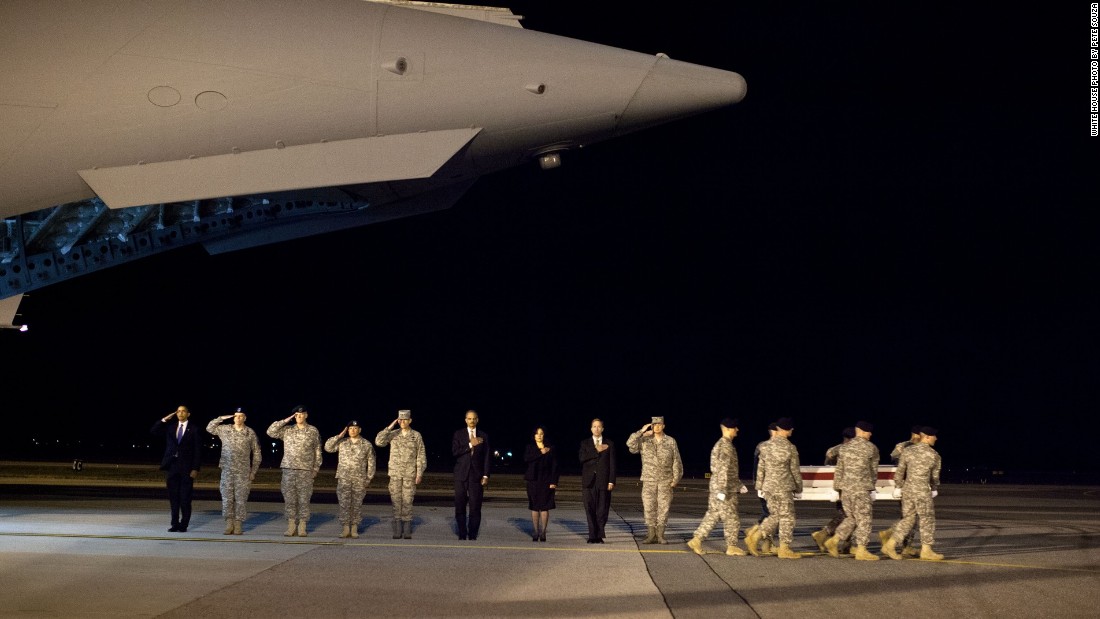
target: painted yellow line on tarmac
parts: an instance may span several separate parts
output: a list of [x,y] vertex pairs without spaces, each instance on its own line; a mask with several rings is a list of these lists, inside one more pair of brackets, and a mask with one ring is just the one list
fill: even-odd
[[266,544],[369,547],[422,548],[451,548],[481,550],[507,550],[597,552],[666,553],[681,554],[691,552],[686,550],[662,549],[612,548],[582,548],[543,546],[536,547],[526,546],[483,545],[440,543],[364,542],[330,540],[319,538],[303,538],[269,539],[234,536],[217,537],[155,536],[59,533],[34,533],[0,532],[0,537],[28,537],[94,539],[147,541],[175,541],[221,543]]
[[[641,549],[629,547],[617,548],[583,548],[544,546],[480,545],[449,543],[360,542],[302,538],[273,539],[255,538],[245,538],[237,536],[208,537],[152,536],[90,534],[0,532],[0,537],[23,537],[125,540],[148,541],[175,541],[219,543],[300,545],[327,546],[418,548],[451,548],[477,550],[511,550],[571,552],[671,554],[694,554],[690,549]],[[1100,574],[1100,570],[1083,568],[990,562],[947,559],[940,561],[929,561],[918,559],[907,559],[906,563],[917,561],[924,563],[966,565],[1023,569],[1031,569]],[[825,553],[811,553],[803,552],[802,557],[829,556]],[[708,551],[707,555],[725,555],[725,553]]]

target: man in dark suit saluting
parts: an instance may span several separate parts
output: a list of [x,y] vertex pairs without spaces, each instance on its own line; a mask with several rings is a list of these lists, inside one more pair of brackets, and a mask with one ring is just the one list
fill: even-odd
[[602,421],[597,418],[592,420],[591,430],[592,436],[580,442],[579,458],[582,468],[581,481],[584,503],[588,524],[589,535],[587,543],[602,543],[605,536],[605,527],[609,512],[612,491],[616,480],[614,444],[602,437],[604,427]]
[[[454,470],[455,490],[455,514],[459,540],[476,540],[480,528],[483,493],[489,478],[491,453],[487,434],[476,428],[479,420],[476,410],[467,410],[465,417],[466,428],[456,431],[452,444],[452,452],[456,459]],[[467,505],[470,509],[467,521]]]
[[[201,454],[197,428],[192,427],[188,420],[190,415],[189,409],[181,404],[176,411],[155,422],[150,431],[153,435],[164,434],[166,441],[165,451],[160,467],[166,474],[166,481],[171,511],[171,527],[168,532],[186,532],[189,524],[194,481],[198,474],[200,467]],[[177,422],[169,423],[174,416]]]

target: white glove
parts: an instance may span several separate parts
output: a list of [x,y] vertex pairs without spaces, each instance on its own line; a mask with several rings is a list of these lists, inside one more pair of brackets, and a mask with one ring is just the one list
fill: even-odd
[[726,495],[723,493],[718,493],[716,496],[717,500],[722,501],[724,501]]
[[900,499],[901,497],[901,488],[895,487],[892,491],[892,497],[895,499]]
[[802,498],[802,492],[796,492],[794,493],[793,494],[793,498],[796,500],[801,500]]
[[832,502],[836,502],[840,500],[840,494],[838,491],[834,490],[830,492],[829,499]]
[[763,491],[758,489],[757,492],[757,496],[762,499],[765,498],[764,495]]
[[932,498],[934,498],[938,496],[938,492],[937,490],[933,490],[931,494]]
[[748,492],[747,486],[743,485],[740,488],[739,492],[740,494],[744,494]]
[[871,501],[875,501],[877,497],[877,491],[872,489],[869,493],[870,499]]

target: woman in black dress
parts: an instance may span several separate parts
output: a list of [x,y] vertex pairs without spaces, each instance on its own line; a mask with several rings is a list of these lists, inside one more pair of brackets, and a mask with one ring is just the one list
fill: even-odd
[[525,477],[533,527],[532,541],[546,541],[546,529],[549,518],[549,510],[555,508],[555,492],[559,479],[558,465],[554,449],[546,440],[546,433],[544,427],[540,426],[535,428],[533,444],[527,445],[524,458],[527,465]]

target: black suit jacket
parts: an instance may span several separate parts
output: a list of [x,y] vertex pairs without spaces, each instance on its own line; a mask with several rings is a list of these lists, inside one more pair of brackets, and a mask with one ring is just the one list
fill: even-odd
[[614,444],[604,438],[603,443],[609,447],[602,453],[597,451],[593,439],[590,437],[580,442],[579,459],[582,466],[581,480],[583,488],[598,487],[604,487],[608,484],[616,483],[615,456]]
[[455,432],[452,443],[452,452],[455,458],[454,474],[456,479],[467,479],[472,476],[478,479],[489,476],[491,461],[491,453],[488,435],[479,429],[475,430],[476,437],[483,439],[482,443],[476,446],[471,450],[469,444],[469,432],[466,427]]
[[150,432],[155,435],[159,434],[164,435],[166,443],[164,455],[160,466],[161,470],[170,471],[176,463],[180,465],[179,471],[200,471],[201,459],[201,452],[197,422],[188,421],[182,440],[177,443],[176,434],[179,423],[177,419],[166,423],[159,419],[152,427]]

